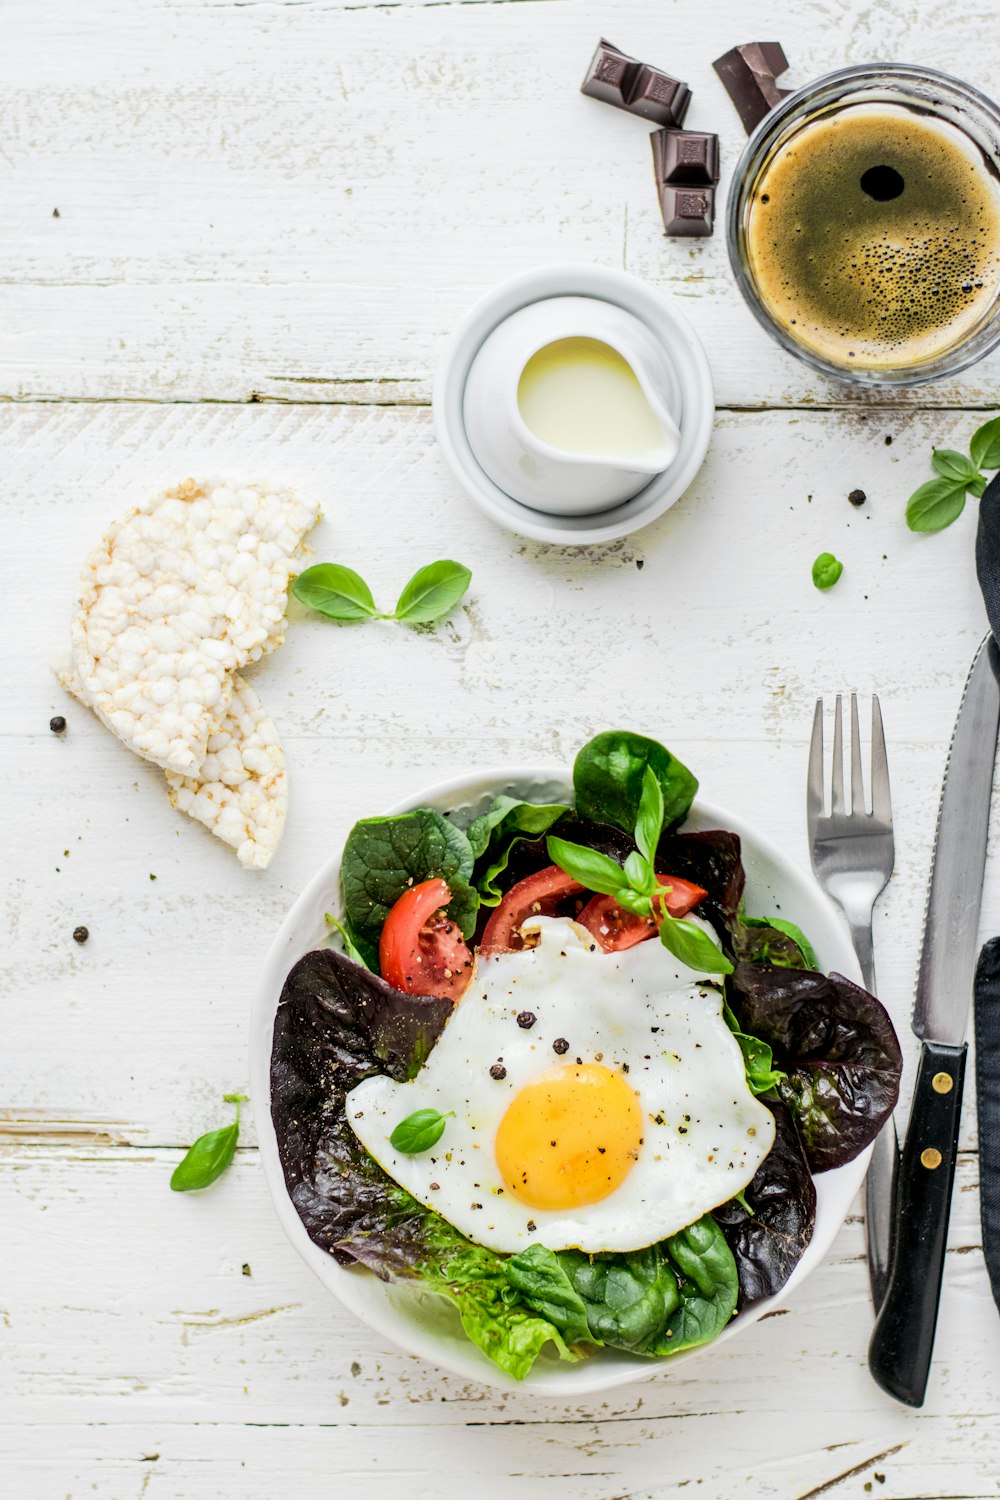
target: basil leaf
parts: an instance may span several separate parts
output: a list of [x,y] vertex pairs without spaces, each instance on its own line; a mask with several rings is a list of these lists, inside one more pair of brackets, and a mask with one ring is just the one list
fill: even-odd
[[527,1304],[557,1328],[568,1343],[596,1342],[588,1324],[587,1307],[574,1286],[560,1256],[536,1242],[504,1262],[504,1270],[511,1285]]
[[690,968],[705,973],[727,974],[733,972],[733,965],[723,952],[701,928],[685,920],[672,917],[663,906],[663,918],[660,930],[660,941],[673,955]]
[[967,485],[967,492],[977,498],[981,498],[987,486],[987,479],[981,475],[976,481],[970,481]]
[[448,1116],[433,1108],[423,1108],[412,1113],[397,1124],[389,1137],[390,1143],[395,1150],[403,1154],[412,1155],[423,1153],[435,1145],[444,1132]]
[[625,874],[621,866],[609,857],[595,850],[571,843],[555,836],[549,836],[545,842],[549,858],[575,880],[588,889],[604,894],[617,895],[625,884]]
[[[535,838],[542,834],[570,809],[567,804],[537,804],[524,802],[506,795],[500,795],[495,798],[489,809],[472,823],[468,830],[468,838],[477,862],[474,879],[482,905],[492,907],[498,905],[503,894],[494,882],[507,868],[510,855],[515,846],[525,838]],[[485,862],[485,868],[477,868],[480,860]]]
[[812,566],[812,581],[817,589],[824,590],[831,588],[837,583],[843,572],[843,563],[835,557],[832,553],[824,552],[817,557]]
[[341,939],[346,956],[363,967],[368,967],[362,954],[354,942],[347,928],[336,918],[329,913],[324,913],[324,919],[328,927],[338,933]]
[[618,904],[626,910],[639,917],[650,917],[652,913],[652,901],[650,895],[627,888],[623,888],[614,894]]
[[662,832],[664,815],[664,796],[658,780],[648,763],[644,769],[641,795],[635,827],[635,840],[638,849],[648,862],[652,862]]
[[471,571],[459,563],[448,560],[441,560],[419,569],[405,586],[396,605],[394,616],[396,620],[412,624],[432,623],[447,614],[465,594],[471,581]]
[[367,966],[377,972],[379,936],[391,908],[409,886],[431,878],[444,878],[453,896],[448,911],[467,939],[474,932],[479,901],[471,882],[473,858],[467,835],[441,814],[429,809],[418,809],[400,816],[364,819],[353,827],[346,843],[341,867],[346,925]]
[[292,584],[292,593],[304,604],[327,617],[347,622],[373,618],[378,612],[369,587],[357,573],[342,564],[322,563],[306,569],[295,578]]
[[911,495],[906,508],[906,524],[913,531],[923,533],[933,533],[944,529],[955,521],[964,508],[966,497],[965,484],[955,484],[952,480],[938,479],[926,482]]
[[973,463],[979,468],[992,469],[1000,468],[1000,416],[989,420],[976,430],[970,442],[970,450]]
[[231,1163],[235,1155],[239,1133],[240,1107],[247,1097],[241,1094],[223,1095],[224,1101],[235,1105],[235,1119],[227,1126],[205,1133],[194,1142],[175,1169],[170,1180],[170,1189],[180,1192],[204,1189],[216,1181]]
[[614,730],[599,734],[582,747],[575,760],[573,772],[576,808],[579,817],[614,826],[633,836],[644,786],[644,774],[647,767],[655,774],[663,794],[665,823],[669,828],[682,821],[689,810],[699,784],[693,774],[662,745],[656,741],[628,731]]
[[645,896],[650,895],[657,885],[651,864],[639,851],[634,851],[627,856],[623,867],[624,873],[633,890]]
[[963,485],[967,485],[981,478],[978,466],[966,455],[956,450],[944,449],[934,449],[932,453],[932,466],[941,477]]

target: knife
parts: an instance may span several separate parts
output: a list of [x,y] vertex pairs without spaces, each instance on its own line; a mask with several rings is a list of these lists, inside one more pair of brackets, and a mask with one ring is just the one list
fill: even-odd
[[989,815],[1000,713],[1000,653],[991,634],[979,648],[964,692],[952,740],[942,792],[912,1024],[922,1048],[892,1204],[892,1250],[885,1291],[869,1347],[869,1367],[876,1384],[910,1407],[923,1405],[933,1348],[956,1156],[966,1055],[965,1035],[972,998]]

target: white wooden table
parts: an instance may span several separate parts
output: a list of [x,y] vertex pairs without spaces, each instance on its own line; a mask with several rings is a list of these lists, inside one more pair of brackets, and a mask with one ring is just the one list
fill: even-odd
[[[266,1500],[359,1494],[377,1500],[644,1500],[671,1495],[969,1500],[1000,1495],[1000,1327],[981,1260],[973,1106],[968,1100],[935,1365],[925,1408],[906,1412],[876,1391],[864,1367],[870,1317],[859,1212],[848,1221],[825,1265],[784,1309],[714,1356],[572,1408],[464,1384],[388,1347],[332,1304],[282,1237],[264,1190],[250,1118],[236,1166],[211,1194],[189,1199],[168,1192],[170,1170],[194,1135],[227,1116],[218,1096],[245,1083],[248,998],[274,928],[311,872],[353,822],[429,780],[503,758],[566,757],[597,728],[622,722],[660,736],[699,772],[706,794],[757,821],[804,863],[803,773],[812,702],[820,690],[880,691],[889,735],[899,862],[876,925],[881,988],[905,1032],[941,770],[964,675],[985,625],[973,571],[974,508],[937,538],[908,534],[902,512],[935,443],[958,446],[1000,401],[1000,357],[954,382],[874,404],[820,381],[771,346],[738,301],[719,234],[706,243],[662,239],[643,123],[580,98],[576,88],[598,35],[667,66],[695,87],[689,124],[722,131],[725,189],[742,136],[709,63],[734,42],[779,35],[798,84],[833,65],[885,56],[942,65],[1000,93],[996,5],[820,0],[808,7],[743,0],[458,0],[4,0],[0,7],[0,462],[4,706],[0,761],[5,916],[0,1077],[0,1493],[4,1500]],[[158,771],[133,759],[56,687],[46,663],[63,645],[78,566],[106,522],[165,482],[198,472],[270,474],[310,488],[325,506],[316,553],[355,565],[389,598],[419,562],[456,555],[475,570],[471,602],[431,636],[380,625],[348,630],[296,614],[287,646],[254,674],[288,749],[294,796],[284,844],[260,877],[168,807]],[[666,519],[623,543],[582,553],[520,542],[473,513],[433,445],[428,400],[436,350],[470,300],[506,275],[558,258],[625,266],[677,300],[704,338],[718,383],[718,426],[703,474]],[[843,581],[827,596],[811,587],[810,561],[828,548],[845,560]],[[993,858],[984,904],[984,935],[1000,926],[1000,860]],[[70,721],[64,740],[48,733],[53,712]]]

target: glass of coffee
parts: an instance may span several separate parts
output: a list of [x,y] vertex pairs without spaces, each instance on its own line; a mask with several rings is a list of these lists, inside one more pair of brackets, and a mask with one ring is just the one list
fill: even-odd
[[787,349],[821,372],[862,385],[909,385],[952,375],[976,361],[1000,341],[1000,108],[961,81],[922,67],[891,64],[844,68],[793,93],[768,115],[749,140],[738,165],[729,198],[727,230],[729,254],[741,291],[761,324]]

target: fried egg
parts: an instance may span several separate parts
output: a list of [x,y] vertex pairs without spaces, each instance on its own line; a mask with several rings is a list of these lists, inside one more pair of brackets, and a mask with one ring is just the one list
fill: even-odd
[[[396,1182],[481,1246],[511,1254],[536,1241],[553,1250],[622,1251],[648,1246],[688,1225],[747,1186],[774,1141],[774,1117],[748,1088],[741,1051],[722,1015],[722,995],[652,940],[620,952],[604,953],[583,928],[568,919],[539,917],[525,928],[539,931],[536,948],[478,957],[472,981],[416,1078],[406,1083],[375,1075],[355,1086],[345,1102],[349,1122],[366,1150]],[[427,1108],[447,1117],[438,1143],[411,1156],[393,1149],[389,1136],[406,1117]]]

